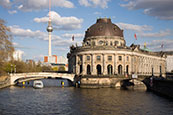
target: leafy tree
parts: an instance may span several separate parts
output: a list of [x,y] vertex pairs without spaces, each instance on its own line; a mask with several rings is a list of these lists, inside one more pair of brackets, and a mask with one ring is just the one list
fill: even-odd
[[53,71],[58,71],[58,67],[53,67],[53,69],[52,67]]
[[65,67],[64,66],[60,66],[58,69],[58,71],[65,71]]

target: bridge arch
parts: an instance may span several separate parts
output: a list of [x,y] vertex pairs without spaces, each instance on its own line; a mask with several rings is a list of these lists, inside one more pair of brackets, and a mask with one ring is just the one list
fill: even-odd
[[63,73],[58,73],[44,72],[36,72],[34,73],[26,73],[14,74],[10,75],[11,83],[11,85],[15,85],[17,82],[18,81],[20,80],[21,82],[24,81],[34,80],[48,78],[57,78],[66,79],[72,82],[74,81],[74,78],[75,74]]
[[139,79],[118,79],[115,83],[115,87],[122,87],[124,81],[128,81],[129,83],[133,83],[134,84],[134,88],[141,89],[146,89],[147,88],[146,85],[143,83],[144,82]]

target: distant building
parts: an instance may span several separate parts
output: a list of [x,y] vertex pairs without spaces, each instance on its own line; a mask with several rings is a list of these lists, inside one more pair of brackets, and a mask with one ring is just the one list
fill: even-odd
[[68,71],[68,64],[61,64],[57,63],[59,64],[51,64],[52,69],[55,71]]
[[63,56],[58,56],[54,55],[50,57],[48,56],[44,56],[44,64],[47,64],[51,66],[54,71],[68,71],[68,69],[67,58],[66,58]]
[[73,44],[70,48],[70,52],[67,54],[68,60],[68,67],[69,71],[74,73],[77,75],[89,75],[116,76],[129,76],[133,74],[137,74],[139,76],[151,76],[153,72],[154,76],[161,76],[159,75],[165,76],[166,68],[166,54],[165,56],[163,52],[153,52],[141,49],[139,45],[135,45],[133,44],[129,47],[130,46],[126,46],[126,42],[124,38],[123,31],[116,25],[111,22],[111,19],[105,18],[101,18],[97,20],[97,22],[87,29],[82,45],[83,46],[76,46],[76,48]]
[[44,63],[52,63],[57,64],[58,57],[55,55],[51,55],[53,56],[44,56]]
[[24,52],[20,50],[16,50],[15,52],[14,50],[13,57],[14,60],[22,61],[22,57],[24,53]]
[[169,72],[173,72],[173,51],[166,51],[164,52],[167,56],[166,61],[166,71]]
[[27,59],[26,62],[26,63],[30,64],[34,64],[35,62],[35,61],[31,59]]

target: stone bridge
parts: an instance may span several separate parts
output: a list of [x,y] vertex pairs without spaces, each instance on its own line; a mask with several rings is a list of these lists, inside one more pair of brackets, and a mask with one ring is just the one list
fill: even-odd
[[31,73],[22,73],[10,74],[10,84],[13,85],[14,85],[18,82],[28,81],[33,80],[39,79],[50,78],[60,78],[70,80],[71,82],[75,82],[74,81],[75,74],[64,73],[60,73],[44,72],[35,72]]

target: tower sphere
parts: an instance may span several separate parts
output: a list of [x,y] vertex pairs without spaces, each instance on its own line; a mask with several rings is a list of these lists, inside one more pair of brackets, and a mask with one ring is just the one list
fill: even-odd
[[47,30],[48,32],[52,32],[53,31],[53,27],[48,25]]

